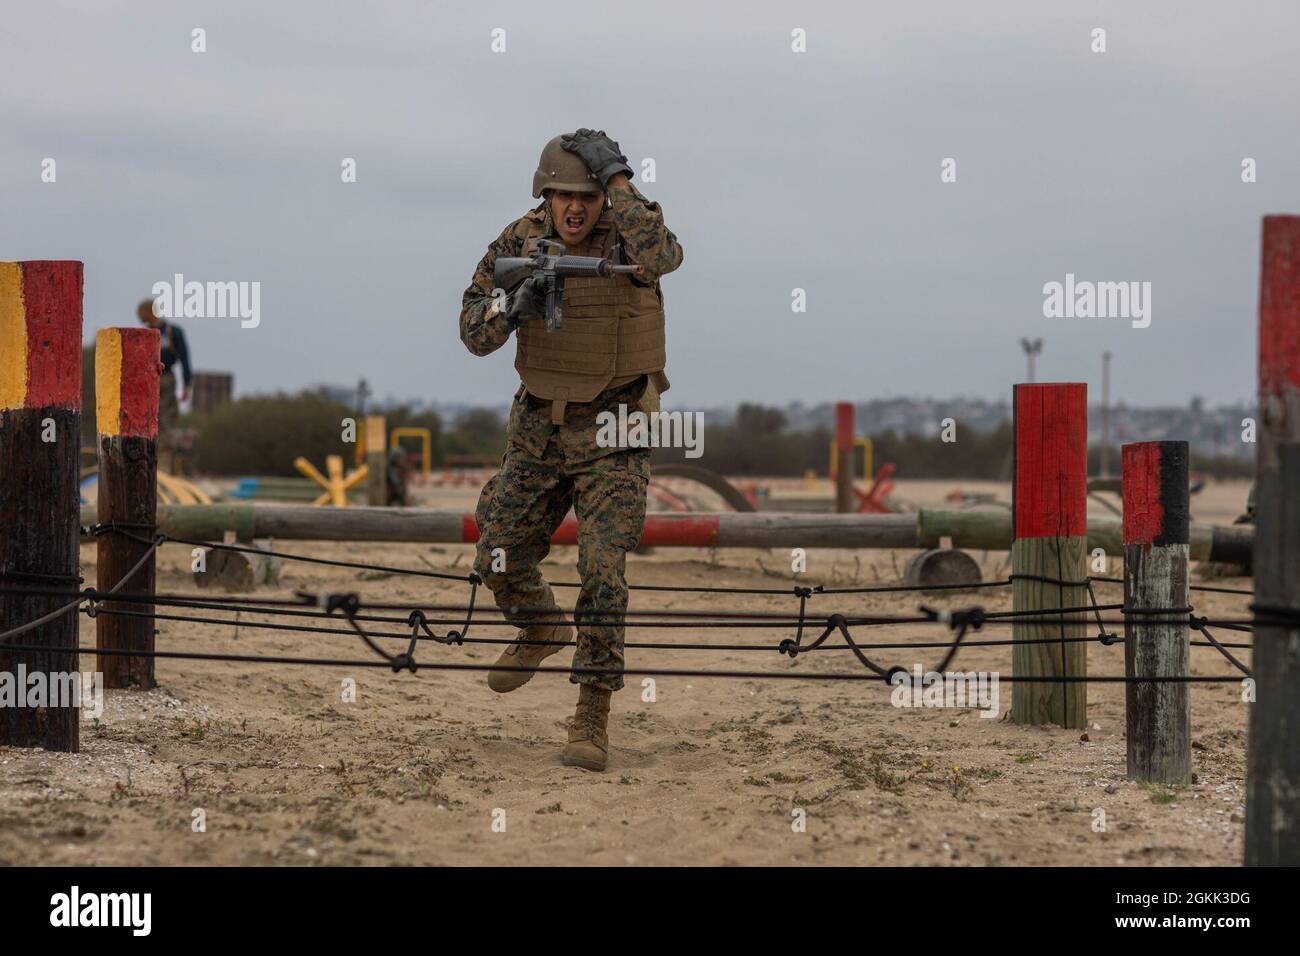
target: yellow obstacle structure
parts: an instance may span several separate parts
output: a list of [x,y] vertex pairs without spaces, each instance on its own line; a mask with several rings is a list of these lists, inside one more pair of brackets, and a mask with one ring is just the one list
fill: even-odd
[[[168,505],[178,504],[185,505],[203,504],[208,505],[213,503],[211,497],[191,482],[167,472],[159,470],[157,474],[156,496],[159,504]],[[95,500],[91,490],[94,486],[90,480],[98,481],[98,464],[80,469],[82,499]]]
[[294,466],[299,472],[317,482],[325,491],[312,502],[316,507],[329,504],[337,507],[347,507],[347,491],[366,479],[369,473],[368,465],[363,464],[345,477],[342,456],[336,455],[328,455],[326,461],[328,478],[320,473],[308,460],[301,456],[295,459]]
[[[157,474],[158,493],[159,499],[162,503],[193,504],[212,504],[212,498],[188,480],[159,470]],[[164,500],[164,491],[171,501]]]
[[[869,483],[873,475],[873,443],[869,437],[855,437],[855,446],[863,448],[863,467],[862,474],[865,480]],[[837,476],[838,470],[838,459],[835,438],[830,440],[829,475],[833,482]]]
[[422,427],[404,426],[393,429],[390,434],[390,448],[399,448],[403,437],[417,437],[421,440],[422,474],[426,480],[431,476],[432,448],[432,438],[430,429]]

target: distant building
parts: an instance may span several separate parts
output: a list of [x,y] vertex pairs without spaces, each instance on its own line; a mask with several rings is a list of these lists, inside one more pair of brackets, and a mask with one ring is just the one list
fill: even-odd
[[210,411],[232,399],[233,375],[228,373],[196,371],[193,376],[191,398],[193,411],[201,413]]

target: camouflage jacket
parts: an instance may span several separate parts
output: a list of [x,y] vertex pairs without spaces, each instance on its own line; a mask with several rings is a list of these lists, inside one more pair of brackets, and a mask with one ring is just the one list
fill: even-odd
[[[649,200],[630,182],[625,186],[608,191],[618,241],[622,244],[624,259],[642,267],[642,273],[635,280],[647,285],[657,285],[660,277],[677,269],[683,260],[683,252],[674,234],[666,227],[659,204]],[[530,217],[544,221],[546,235],[555,235],[548,204],[544,201],[524,216],[510,223],[490,245],[475,270],[471,285],[464,292],[459,322],[460,338],[472,353],[480,356],[489,354],[504,345],[514,329],[504,315],[489,313],[494,285],[494,268],[497,257],[521,256],[523,241],[516,235],[517,227],[523,219]]]

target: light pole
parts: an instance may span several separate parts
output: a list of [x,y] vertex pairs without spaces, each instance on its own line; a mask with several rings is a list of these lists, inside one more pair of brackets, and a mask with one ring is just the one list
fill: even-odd
[[1027,357],[1028,374],[1027,379],[1028,383],[1034,383],[1035,379],[1035,356],[1041,353],[1043,346],[1043,338],[1032,339],[1026,338],[1020,338],[1020,344]]
[[366,413],[366,402],[371,393],[367,381],[363,378],[358,381],[356,392],[356,402],[359,416],[364,417]]
[[1101,478],[1109,477],[1110,469],[1110,409],[1109,404],[1111,351],[1103,351],[1102,398],[1102,442],[1099,468]]

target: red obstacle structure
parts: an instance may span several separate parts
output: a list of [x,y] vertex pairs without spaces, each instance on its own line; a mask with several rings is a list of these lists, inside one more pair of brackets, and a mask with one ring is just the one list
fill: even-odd
[[[1125,676],[1136,679],[1126,684],[1126,757],[1128,778],[1170,785],[1186,785],[1191,774],[1191,722],[1189,625],[1186,610],[1190,602],[1188,565],[1189,527],[1188,443],[1182,440],[1124,444],[1122,451],[1123,520],[1125,600]],[[1159,682],[1150,678],[1175,678]]]
[[[104,533],[97,541],[97,583],[103,593],[116,586],[129,593],[154,593],[155,561],[151,542],[156,518],[159,414],[160,332],[150,328],[105,328],[97,332],[95,355],[99,523],[121,526],[125,533]],[[99,614],[96,618],[96,647],[109,653],[99,655],[98,664],[106,688],[155,687],[154,657],[112,652],[116,651],[154,651],[154,622],[148,615],[152,605],[132,606],[107,601],[104,606],[110,610],[144,612],[136,614]]]
[[1300,216],[1267,216],[1262,225],[1259,314],[1259,421],[1257,450],[1255,596],[1257,616],[1252,659],[1256,696],[1251,712],[1248,752],[1245,858],[1247,865],[1300,865],[1300,535]]
[[[74,261],[0,262],[0,587],[30,589],[28,593],[4,593],[0,600],[0,633],[8,633],[8,640],[0,643],[0,673],[15,681],[40,674],[52,694],[55,680],[66,691],[69,677],[81,674],[78,658],[79,613],[76,605],[57,593],[79,586],[79,458],[81,407],[82,263]],[[0,744],[72,752],[79,751],[79,700],[0,706]]]
[[1013,673],[1017,679],[1013,692],[1012,720],[1024,724],[1054,723],[1067,728],[1085,728],[1087,661],[1083,613],[1055,613],[1062,608],[1079,608],[1087,605],[1087,527],[1086,506],[1087,392],[1085,384],[1019,384],[1013,389],[1014,444],[1012,573],[1014,609],[1019,612],[1043,612],[1038,619],[1018,620],[1013,627]]

